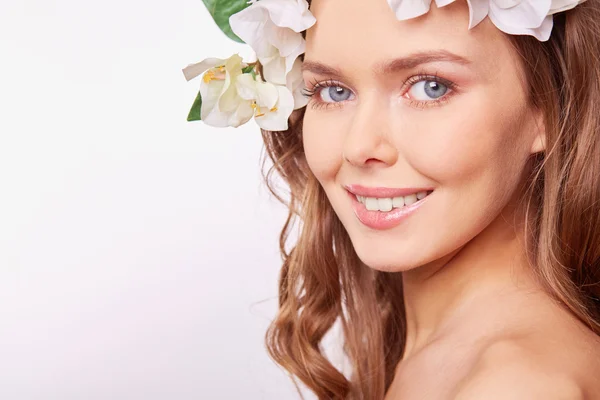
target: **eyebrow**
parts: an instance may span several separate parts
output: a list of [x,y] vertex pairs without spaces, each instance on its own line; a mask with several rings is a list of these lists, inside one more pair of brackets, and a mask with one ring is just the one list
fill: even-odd
[[[391,74],[412,69],[420,65],[435,62],[452,62],[467,66],[471,61],[461,56],[445,50],[435,50],[433,51],[425,51],[413,53],[407,56],[377,63],[373,66],[372,70],[375,75],[384,74]],[[343,73],[338,69],[319,62],[305,60],[302,64],[302,71],[309,71],[321,75],[328,75],[338,77],[342,77]]]

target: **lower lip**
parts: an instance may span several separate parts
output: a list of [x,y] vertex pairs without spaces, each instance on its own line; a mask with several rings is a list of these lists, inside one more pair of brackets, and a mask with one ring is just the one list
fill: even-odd
[[361,223],[370,228],[380,230],[390,229],[399,225],[403,221],[411,215],[430,197],[432,193],[420,200],[408,206],[405,206],[401,208],[393,208],[390,212],[372,211],[366,210],[366,205],[358,201],[355,195],[349,192],[347,192],[351,198],[355,214]]

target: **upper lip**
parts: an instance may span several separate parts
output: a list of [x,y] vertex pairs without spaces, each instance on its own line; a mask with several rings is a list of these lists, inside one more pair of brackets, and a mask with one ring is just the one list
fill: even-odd
[[351,193],[360,196],[376,198],[389,198],[405,196],[422,192],[428,192],[434,190],[430,188],[399,188],[377,187],[368,187],[355,184],[353,185],[346,185],[345,189]]

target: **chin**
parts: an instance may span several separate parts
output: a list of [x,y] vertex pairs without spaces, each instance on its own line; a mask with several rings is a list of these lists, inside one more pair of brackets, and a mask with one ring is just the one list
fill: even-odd
[[384,272],[403,272],[419,267],[423,263],[416,259],[417,254],[410,254],[410,251],[390,251],[390,247],[367,242],[356,243],[353,240],[354,248],[360,260],[367,266],[372,269]]

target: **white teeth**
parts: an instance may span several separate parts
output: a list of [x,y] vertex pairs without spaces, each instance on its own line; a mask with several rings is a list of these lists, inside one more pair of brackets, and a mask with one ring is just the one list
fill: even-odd
[[375,211],[379,210],[378,199],[376,198],[366,198],[365,201],[365,203],[367,210],[371,211]]
[[384,212],[391,211],[393,207],[392,204],[392,199],[390,198],[379,198],[378,201],[379,210]]
[[413,204],[417,201],[417,197],[416,194],[412,194],[404,197],[405,205],[409,205]]
[[403,197],[394,197],[393,200],[393,207],[398,208],[402,207],[405,205]]
[[386,212],[390,211],[394,208],[399,208],[411,205],[427,196],[429,194],[425,191],[405,196],[401,196],[392,198],[379,198],[360,196],[356,196],[359,202],[365,204],[367,210],[372,211],[379,211]]

